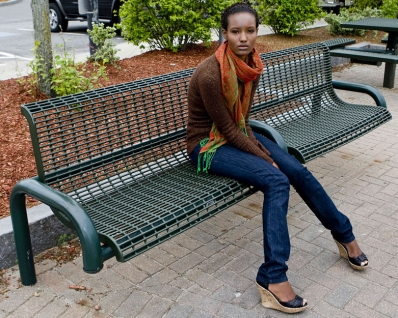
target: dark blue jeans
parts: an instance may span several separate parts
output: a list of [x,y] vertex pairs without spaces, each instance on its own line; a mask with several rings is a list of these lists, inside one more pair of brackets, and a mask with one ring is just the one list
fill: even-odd
[[[340,242],[349,243],[355,239],[349,219],[337,209],[329,196],[314,176],[294,157],[284,151],[275,143],[261,135],[255,134],[256,138],[270,151],[273,159],[279,167],[278,169],[268,162],[256,156],[240,150],[228,144],[223,145],[217,150],[210,167],[210,173],[225,176],[253,186],[263,192],[264,198],[262,215],[263,223],[264,262],[260,267],[256,279],[262,286],[287,281],[286,273],[288,268],[286,263],[290,254],[290,244],[287,221],[288,203],[291,184],[320,221],[324,227],[331,231],[332,236]],[[196,166],[200,146],[198,145],[190,155],[191,159]]]

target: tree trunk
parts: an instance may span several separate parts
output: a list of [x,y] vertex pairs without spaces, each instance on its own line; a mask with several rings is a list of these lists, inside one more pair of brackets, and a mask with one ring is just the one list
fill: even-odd
[[53,66],[53,58],[50,26],[49,17],[49,4],[48,0],[32,0],[31,4],[33,19],[34,35],[34,39],[37,46],[35,59],[39,66],[36,74],[37,78],[39,91],[40,91],[51,97],[55,96],[54,92],[51,88],[51,80],[52,76],[50,72]]

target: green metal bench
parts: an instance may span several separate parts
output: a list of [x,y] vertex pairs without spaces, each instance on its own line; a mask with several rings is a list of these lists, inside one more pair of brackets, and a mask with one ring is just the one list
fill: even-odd
[[388,53],[384,50],[376,50],[370,51],[362,50],[358,48],[337,48],[330,51],[331,56],[350,58],[352,63],[359,62],[364,62],[368,61],[373,62],[382,62],[386,63],[383,83],[383,87],[394,88],[396,65],[398,62],[398,55]]
[[[10,199],[10,208],[22,285],[35,285],[36,278],[24,196],[30,196],[48,205],[59,219],[70,228],[76,230],[82,246],[83,268],[87,273],[95,273],[101,270],[104,261],[112,257],[123,262],[180,233],[256,192],[256,189],[229,179],[208,174],[197,174],[194,166],[190,163],[185,151],[185,126],[187,114],[187,87],[194,69],[192,69],[85,92],[23,105],[21,109],[29,124],[38,173],[37,177],[20,181],[13,188]],[[265,69],[259,88],[252,117],[268,122],[285,134],[284,126],[291,124],[291,130],[296,130],[296,120],[306,116],[308,123],[328,113],[320,110],[327,103],[333,103],[333,108],[338,106],[351,107],[355,115],[368,108],[374,113],[373,118],[361,117],[356,121],[361,130],[356,136],[374,128],[390,118],[386,108],[374,106],[348,105],[340,101],[333,92],[328,51],[326,46],[320,44],[264,54]],[[284,140],[273,128],[260,121],[252,120],[251,124],[254,130],[268,136],[287,150]],[[376,90],[368,89],[364,85],[352,86],[345,87],[368,92],[382,104],[383,98]],[[324,126],[312,133],[325,141]],[[316,146],[312,138],[300,142]],[[294,116],[280,118],[287,112],[297,112]],[[299,103],[303,106],[293,110],[292,105]],[[347,122],[346,116],[335,120]],[[291,150],[291,138],[286,138]],[[323,146],[322,153],[331,149]],[[268,108],[268,117],[263,113]],[[367,123],[361,125],[361,118]],[[326,121],[336,119],[327,117]]]
[[123,262],[178,234],[254,193],[254,189],[230,179],[206,174],[197,174],[196,169],[190,162],[185,150],[185,126],[187,114],[187,88],[193,69],[178,72],[85,92],[23,105],[21,109],[29,124],[37,168],[38,176],[18,182],[13,189],[10,200],[10,208],[22,285],[35,285],[36,278],[25,204],[25,194],[48,205],[63,223],[76,231],[82,246],[83,270],[91,274],[101,270],[104,261],[112,257]]
[[351,38],[333,38],[335,39],[326,40],[322,42],[329,48],[329,50],[336,48],[341,48],[346,46],[347,45],[353,44],[357,41],[355,39]]

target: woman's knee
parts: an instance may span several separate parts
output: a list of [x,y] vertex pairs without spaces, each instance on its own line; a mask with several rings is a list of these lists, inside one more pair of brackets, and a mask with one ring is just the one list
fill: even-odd
[[311,173],[305,166],[300,163],[299,164],[292,166],[289,167],[289,171],[287,174],[290,182],[293,186],[297,186],[303,182],[308,182],[314,177]]
[[272,174],[267,174],[262,180],[262,190],[264,191],[268,191],[271,189],[275,189],[284,190],[288,192],[290,191],[290,183],[288,177],[279,170]]

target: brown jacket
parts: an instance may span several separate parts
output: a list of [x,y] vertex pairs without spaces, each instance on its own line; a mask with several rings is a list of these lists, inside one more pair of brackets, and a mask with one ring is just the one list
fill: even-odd
[[254,81],[252,90],[250,106],[247,115],[245,113],[246,127],[249,138],[239,129],[233,120],[222,93],[220,67],[214,54],[201,63],[195,71],[189,83],[188,98],[187,149],[189,155],[201,140],[209,136],[210,131],[214,122],[217,128],[224,136],[230,144],[239,149],[262,158],[272,163],[273,161],[270,157],[270,153],[257,141],[248,123],[248,119],[254,95],[259,81],[259,77]]

